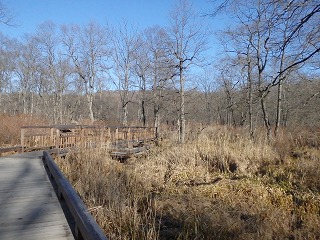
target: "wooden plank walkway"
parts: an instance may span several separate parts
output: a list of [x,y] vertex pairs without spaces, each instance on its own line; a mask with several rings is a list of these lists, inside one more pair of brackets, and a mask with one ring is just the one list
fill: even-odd
[[42,151],[28,153],[11,155],[6,157],[0,157],[0,240],[7,240],[16,239],[33,240],[41,239],[50,240],[74,239],[67,221],[57,197],[48,177],[42,161]]

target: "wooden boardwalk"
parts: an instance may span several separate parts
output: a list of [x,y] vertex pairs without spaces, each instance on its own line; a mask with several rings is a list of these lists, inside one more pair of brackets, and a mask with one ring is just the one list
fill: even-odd
[[18,154],[0,158],[0,240],[18,239],[31,240],[43,239],[47,240],[74,239],[73,235],[54,190],[48,177],[41,158],[43,152],[32,152],[28,153]]

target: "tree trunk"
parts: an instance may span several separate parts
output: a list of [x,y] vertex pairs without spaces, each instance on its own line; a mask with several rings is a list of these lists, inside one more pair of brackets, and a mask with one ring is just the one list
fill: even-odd
[[180,81],[180,118],[179,137],[179,141],[180,143],[184,143],[185,141],[185,98],[184,85],[183,68],[182,63],[180,63],[179,79]]
[[33,116],[34,112],[34,94],[35,93],[31,92],[31,96],[30,111],[30,115]]
[[24,91],[22,94],[23,108],[23,114],[27,114],[27,99],[26,95],[27,95]]
[[128,113],[127,104],[125,103],[123,104],[122,105],[122,122],[123,126],[128,126]]
[[207,124],[210,124],[212,121],[212,115],[210,105],[210,98],[209,94],[211,93],[205,93],[206,105],[207,122]]
[[122,93],[122,100],[121,98],[122,104],[122,122],[123,126],[128,126],[128,106],[127,106],[129,102],[129,73],[130,69],[128,64],[126,64],[125,75],[124,79],[124,83]]
[[59,114],[60,124],[64,123],[63,122],[63,96],[61,91],[60,94],[59,101],[60,99],[59,108]]
[[267,111],[265,101],[263,96],[260,101],[261,102],[261,106],[263,114],[263,118],[264,122],[267,132],[267,139],[270,140],[271,138],[271,125],[269,119],[268,113]]
[[277,103],[277,107],[276,112],[277,110],[276,118],[276,122],[275,127],[274,134],[276,137],[280,126],[281,120],[282,104],[282,98],[283,84],[282,80],[280,80],[278,86],[277,99],[278,97]]
[[146,117],[145,104],[145,100],[143,99],[141,103],[141,111],[142,117],[141,115],[143,125],[145,128],[146,124]]
[[[276,117],[276,121],[275,125],[274,134],[276,136],[278,132],[281,122],[282,103],[283,81],[285,80],[285,76],[281,75],[279,79],[278,89],[277,96],[277,102]],[[279,71],[281,72],[283,71],[283,67],[285,58],[285,51],[283,50],[281,55],[280,66]]]
[[157,133],[161,132],[160,131],[160,113],[159,108],[158,106],[154,106],[154,127],[157,128]]
[[290,107],[289,106],[290,104],[286,96],[286,94],[287,90],[285,90],[282,95],[283,99],[283,106],[282,111],[283,115],[282,120],[283,121],[282,124],[283,127],[286,128],[288,124],[288,122],[290,111],[289,112]]
[[94,118],[93,107],[93,94],[87,94],[87,100],[89,112],[89,117],[92,123],[94,122]]
[[249,118],[249,125],[250,137],[253,138],[254,136],[253,119],[253,104],[252,87],[252,83],[250,79],[249,86],[249,102],[248,106]]
[[[249,122],[249,128],[250,138],[253,139],[254,135],[253,118],[253,86],[251,74],[252,71],[251,66],[251,62],[249,56],[246,57],[248,57],[248,66],[247,70],[248,84],[248,104]],[[247,54],[249,55],[249,53]]]
[[140,113],[141,115],[139,117],[139,121],[144,125],[142,126],[146,126],[146,109],[145,102],[146,104],[145,97],[145,91],[146,87],[145,84],[145,80],[142,81],[144,82],[141,90],[140,91],[142,92],[142,96],[140,102]]

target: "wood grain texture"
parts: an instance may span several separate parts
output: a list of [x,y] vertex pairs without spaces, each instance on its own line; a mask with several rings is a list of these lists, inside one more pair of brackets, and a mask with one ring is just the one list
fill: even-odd
[[69,226],[53,188],[49,180],[42,162],[42,152],[34,152],[30,153],[18,154],[0,158],[0,240],[23,239],[31,240],[44,239],[48,240],[53,239],[74,239]]

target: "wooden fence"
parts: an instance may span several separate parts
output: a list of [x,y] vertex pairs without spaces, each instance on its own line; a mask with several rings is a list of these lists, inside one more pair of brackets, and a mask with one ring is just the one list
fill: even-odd
[[21,128],[21,142],[22,152],[26,150],[45,149],[68,149],[72,148],[77,149],[82,149],[100,147],[112,147],[120,145],[123,147],[132,148],[138,144],[143,144],[155,140],[157,136],[157,129],[153,127],[113,127],[89,125],[54,125],[50,126],[25,126]]

